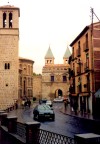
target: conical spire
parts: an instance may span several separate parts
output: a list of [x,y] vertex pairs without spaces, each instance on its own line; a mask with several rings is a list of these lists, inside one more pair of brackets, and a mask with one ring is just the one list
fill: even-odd
[[68,45],[67,48],[63,57],[65,59],[70,57],[71,55],[71,50],[70,52]]
[[45,56],[45,59],[49,59],[48,58],[52,59],[53,58],[54,59],[53,53],[52,52],[50,46],[49,46],[48,50]]

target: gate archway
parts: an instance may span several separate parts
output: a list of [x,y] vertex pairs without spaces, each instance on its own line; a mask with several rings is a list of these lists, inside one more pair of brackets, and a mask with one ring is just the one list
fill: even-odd
[[63,91],[61,89],[57,89],[55,92],[55,97],[57,97],[61,96],[62,98],[63,94]]

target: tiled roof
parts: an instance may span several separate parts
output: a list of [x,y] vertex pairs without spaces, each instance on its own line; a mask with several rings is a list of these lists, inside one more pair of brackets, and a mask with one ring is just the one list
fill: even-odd
[[68,46],[63,57],[64,58],[69,58],[71,55],[71,50],[70,52],[69,48]]
[[50,48],[50,45],[48,49],[48,50],[45,56],[45,58],[53,58],[54,60],[54,57],[52,52]]

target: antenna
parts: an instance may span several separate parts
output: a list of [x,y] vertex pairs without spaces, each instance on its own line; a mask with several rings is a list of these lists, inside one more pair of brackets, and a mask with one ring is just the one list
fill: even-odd
[[93,13],[98,20],[100,23],[100,20],[96,14],[95,13],[93,9],[94,8],[91,8],[92,18],[92,23],[93,21]]

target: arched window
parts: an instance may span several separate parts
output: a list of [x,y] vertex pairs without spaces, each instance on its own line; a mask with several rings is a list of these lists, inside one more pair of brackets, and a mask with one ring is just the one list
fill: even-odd
[[10,69],[10,64],[8,62],[8,69]]
[[10,63],[5,63],[5,69],[10,69]]
[[5,63],[5,69],[7,69],[7,63]]
[[3,14],[3,28],[5,28],[7,24],[6,15],[5,11]]
[[9,28],[12,28],[12,13],[10,11],[9,16]]

